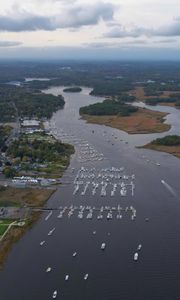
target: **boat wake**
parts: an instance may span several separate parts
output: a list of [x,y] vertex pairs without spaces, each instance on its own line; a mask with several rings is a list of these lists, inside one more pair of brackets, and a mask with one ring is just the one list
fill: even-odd
[[161,180],[161,182],[172,195],[177,198],[178,197],[176,193],[172,187],[167,183],[163,180]]

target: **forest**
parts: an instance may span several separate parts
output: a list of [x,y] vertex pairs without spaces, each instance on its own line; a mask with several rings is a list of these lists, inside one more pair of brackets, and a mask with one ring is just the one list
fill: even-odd
[[139,110],[137,109],[139,108],[129,105],[125,104],[123,101],[111,100],[105,100],[101,103],[96,103],[88,106],[82,107],[80,109],[80,113],[81,115],[85,114],[90,115],[111,115],[128,116],[133,113]]
[[6,140],[10,134],[12,128],[9,126],[0,126],[0,148],[1,148],[3,147]]
[[10,122],[14,121],[18,117],[23,117],[34,118],[32,117],[41,118],[50,118],[54,112],[63,107],[65,103],[64,98],[60,95],[56,96],[49,94],[45,94],[38,90],[32,89],[26,87],[22,87],[10,85],[4,85],[0,84],[0,118],[1,122]]

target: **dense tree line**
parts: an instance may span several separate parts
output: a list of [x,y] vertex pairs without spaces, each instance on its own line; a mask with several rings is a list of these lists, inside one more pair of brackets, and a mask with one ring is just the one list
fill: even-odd
[[121,101],[113,100],[105,100],[101,103],[96,103],[88,106],[82,107],[80,109],[80,113],[81,115],[85,114],[90,115],[115,115],[128,116],[132,113],[136,112],[138,109],[139,108],[129,105],[128,105]]
[[39,139],[30,140],[26,137],[22,136],[19,140],[13,142],[12,144],[7,151],[7,154],[12,158],[16,158],[20,159],[21,162],[39,163],[50,162],[54,162],[58,161],[62,157],[71,155],[74,151],[74,150],[73,146],[56,141],[54,143],[44,140],[37,140]]
[[151,98],[145,99],[146,104],[153,105],[155,105],[159,103],[175,103],[177,100],[174,98],[169,97],[167,98]]
[[9,135],[11,131],[11,127],[9,126],[0,126],[0,148],[1,148],[3,147],[5,142]]
[[20,117],[26,117],[30,118],[34,117],[41,118],[50,118],[54,112],[63,107],[65,103],[64,99],[61,95],[57,96],[42,93],[38,90],[30,89],[26,87],[22,87],[7,85],[0,85],[0,120],[3,122],[14,121],[18,115]]
[[180,136],[176,135],[168,135],[170,136],[166,136],[162,138],[159,138],[153,141],[152,144],[156,145],[171,146],[180,146]]
[[78,87],[68,87],[70,88],[66,88],[62,91],[64,92],[77,93],[81,92],[82,90],[82,88]]

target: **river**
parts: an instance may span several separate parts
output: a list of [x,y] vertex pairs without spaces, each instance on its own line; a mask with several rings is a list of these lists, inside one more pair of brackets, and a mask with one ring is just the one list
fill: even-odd
[[[168,154],[144,149],[136,149],[135,146],[142,145],[157,137],[163,136],[168,133],[144,135],[129,135],[122,131],[108,127],[87,123],[79,117],[79,107],[104,100],[100,98],[89,96],[90,89],[86,88],[79,94],[62,92],[63,87],[54,87],[44,91],[55,95],[63,94],[66,102],[64,109],[55,113],[47,126],[51,127],[54,134],[65,141],[75,142],[76,152],[73,156],[69,167],[62,178],[62,184],[48,202],[46,207],[55,209],[50,217],[46,220],[48,212],[44,212],[39,220],[13,248],[3,268],[0,272],[0,299],[5,300],[19,299],[24,300],[41,300],[52,299],[52,294],[55,289],[58,293],[57,299],[74,300],[166,300],[173,300],[180,299],[179,281],[180,277],[180,183],[180,160]],[[135,174],[135,191],[134,196],[121,197],[118,191],[112,198],[109,191],[105,197],[101,197],[99,190],[93,197],[90,188],[84,196],[79,193],[73,196],[74,186],[73,182],[80,167],[101,169],[114,167],[118,168],[125,167],[124,173],[130,175]],[[128,214],[123,213],[120,220],[116,218],[115,212],[113,212],[113,220],[107,220],[106,216],[102,220],[98,220],[95,212],[92,219],[79,219],[77,216],[58,218],[59,212],[58,208],[72,205],[98,207],[105,206],[116,207],[120,204],[123,208],[133,206],[136,210],[137,217],[133,221]],[[167,122],[173,123],[171,133],[180,133],[179,111],[172,108],[156,107],[155,109],[171,112],[167,117]],[[96,154],[97,160],[90,159],[82,162],[82,148],[91,146],[92,152]],[[134,261],[134,255],[139,244],[143,246],[139,253],[138,261]],[[102,242],[106,242],[106,248],[102,252],[101,247]],[[52,235],[48,237],[48,232],[54,228],[55,230]],[[48,266],[53,270],[49,273],[45,273]],[[88,279],[84,281],[84,274],[89,273]],[[69,280],[65,281],[65,274],[69,274]],[[42,247],[39,243],[45,239],[45,243]],[[71,256],[76,251],[76,257]]]

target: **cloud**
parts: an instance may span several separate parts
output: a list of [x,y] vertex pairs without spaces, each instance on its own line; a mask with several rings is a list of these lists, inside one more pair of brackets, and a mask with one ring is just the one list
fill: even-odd
[[136,27],[134,29],[128,30],[123,26],[121,25],[117,26],[116,26],[109,31],[110,32],[105,33],[103,37],[110,38],[122,38],[131,37],[136,38],[144,34],[145,33],[145,29],[144,28]]
[[162,37],[171,37],[180,36],[180,17],[177,17],[170,25],[162,26],[156,29],[151,28],[139,27],[136,26],[130,29],[128,29],[120,24],[113,27],[112,28],[112,29],[103,35],[103,37],[110,38],[123,38],[130,37],[137,38],[144,35],[144,36],[151,37],[161,36]]
[[11,47],[18,46],[22,45],[22,43],[17,41],[0,41],[0,47]]
[[99,2],[95,3],[97,4],[88,5],[84,5],[76,4],[70,6],[66,6],[62,9],[55,15],[44,16],[30,13],[24,10],[20,10],[17,5],[14,9],[15,11],[8,15],[0,15],[0,30],[3,31],[19,32],[22,31],[49,30],[50,31],[63,28],[78,28],[84,26],[94,25],[99,23],[100,20],[108,21],[113,20],[114,12],[115,8],[111,3]]
[[171,37],[169,36],[180,36],[180,17],[179,17],[175,19],[173,23],[168,26],[163,26],[161,27],[157,30],[152,31],[153,36],[154,35],[161,36]]
[[88,48],[108,48],[115,47],[119,46],[119,43],[109,42],[94,42],[90,43],[85,43],[82,45]]
[[0,16],[0,30],[3,31],[17,32],[24,31],[32,31],[40,29],[47,30],[54,30],[55,28],[50,19],[46,17],[29,15],[28,16],[18,19],[5,16]]
[[170,39],[157,40],[153,42],[156,44],[161,43],[165,43],[163,44],[167,43],[170,44],[168,43],[173,43],[177,42],[177,40],[172,38],[168,38]]

